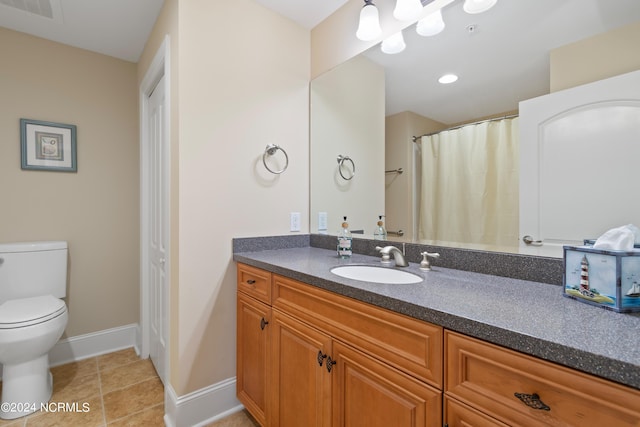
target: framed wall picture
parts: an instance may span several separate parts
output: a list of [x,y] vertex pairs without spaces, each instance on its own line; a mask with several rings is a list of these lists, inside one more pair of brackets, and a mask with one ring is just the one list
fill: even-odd
[[72,125],[25,119],[20,119],[21,143],[21,169],[26,170],[43,170],[73,172],[77,172],[76,143],[76,126]]

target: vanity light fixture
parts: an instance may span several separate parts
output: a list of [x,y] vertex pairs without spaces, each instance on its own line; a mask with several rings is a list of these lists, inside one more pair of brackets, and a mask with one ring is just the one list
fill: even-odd
[[488,10],[494,6],[497,2],[497,0],[465,0],[463,7],[463,9],[466,13],[473,14],[477,14],[482,13]]
[[406,45],[403,36],[402,31],[400,31],[382,41],[381,45],[381,49],[383,53],[390,54],[394,54],[402,52],[406,47]]
[[393,15],[397,20],[402,21],[414,21],[418,19],[421,13],[423,8],[421,0],[397,0]]
[[416,29],[417,33],[422,36],[433,36],[439,34],[445,27],[445,25],[440,8],[417,22]]
[[438,79],[438,82],[442,84],[449,84],[454,82],[458,80],[458,76],[454,74],[445,74]]
[[[371,41],[377,39],[382,33],[378,10],[372,0],[364,0],[364,5],[360,12],[358,28],[355,36],[362,41]],[[412,21],[418,19],[422,13],[424,2],[428,4],[431,0],[396,0],[396,5],[393,14],[395,18],[401,21]],[[417,21],[416,30],[420,36],[434,36],[443,31],[445,27],[441,9],[438,9],[421,19]],[[498,0],[464,0],[463,8],[466,13],[477,14],[487,11],[496,4]],[[396,34],[383,41],[381,48],[384,53],[397,53],[402,51],[406,46],[401,34]]]
[[360,12],[359,25],[356,34],[357,38],[363,41],[370,41],[375,39],[381,35],[382,31],[380,26],[378,9],[374,4],[372,0],[364,0],[365,4]]

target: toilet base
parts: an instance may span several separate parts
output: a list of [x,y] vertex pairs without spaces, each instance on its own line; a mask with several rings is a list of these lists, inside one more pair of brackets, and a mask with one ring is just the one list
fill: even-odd
[[41,405],[47,404],[52,394],[52,375],[49,369],[48,353],[30,361],[11,365],[7,364],[3,364],[2,383],[2,395],[0,409],[0,419],[14,419],[24,416],[41,409]]

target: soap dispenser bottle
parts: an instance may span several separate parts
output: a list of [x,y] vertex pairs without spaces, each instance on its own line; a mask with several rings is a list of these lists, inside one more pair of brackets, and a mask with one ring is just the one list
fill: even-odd
[[387,238],[387,233],[382,220],[382,215],[379,215],[379,219],[377,223],[376,227],[374,230],[374,240],[386,240]]
[[351,232],[348,227],[347,218],[345,215],[342,224],[341,228],[338,232],[337,241],[337,252],[338,256],[344,259],[351,257],[352,253],[352,237]]

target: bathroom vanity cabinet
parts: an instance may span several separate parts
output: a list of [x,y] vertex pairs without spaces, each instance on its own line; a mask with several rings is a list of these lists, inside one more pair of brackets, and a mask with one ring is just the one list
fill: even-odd
[[238,263],[237,397],[262,426],[284,427],[293,426],[449,426],[624,426],[640,426],[640,391],[449,330],[442,327],[254,267]]
[[239,263],[238,268],[238,316],[237,397],[263,426],[332,426],[381,425],[434,427],[442,425],[442,328],[344,297],[277,275],[271,275],[272,295],[271,308],[255,295],[265,272]]
[[513,351],[450,331],[445,331],[445,419],[451,427],[463,425],[484,426],[589,426],[640,426],[640,392],[627,387]]

